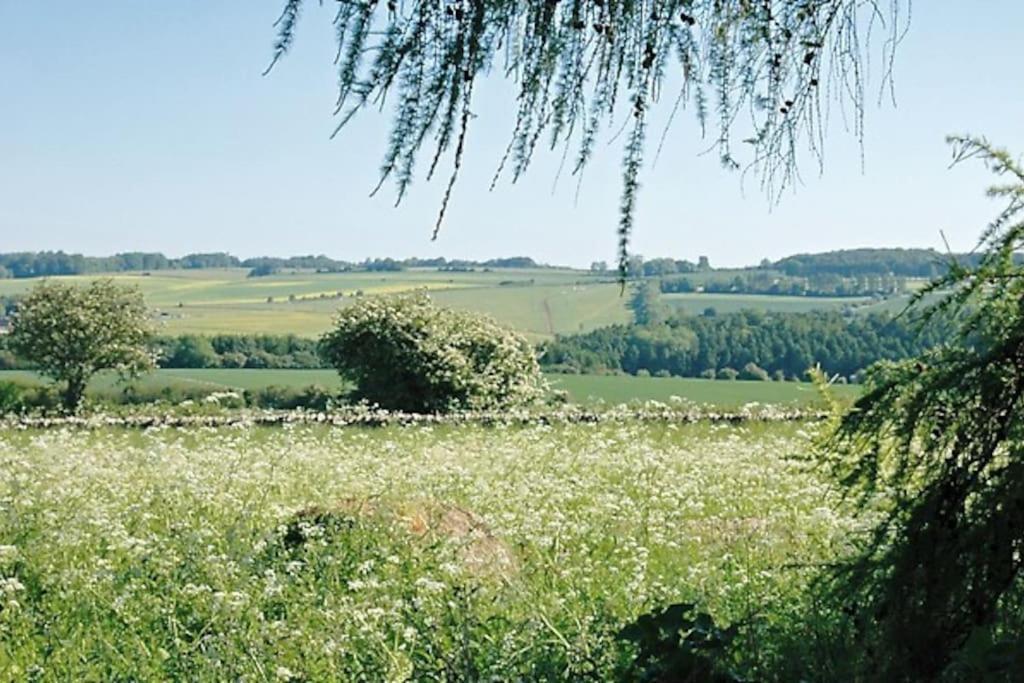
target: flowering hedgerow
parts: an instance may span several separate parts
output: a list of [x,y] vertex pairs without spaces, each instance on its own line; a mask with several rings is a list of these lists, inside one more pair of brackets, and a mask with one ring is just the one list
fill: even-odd
[[275,426],[309,424],[326,424],[338,427],[356,426],[373,427],[396,425],[458,426],[463,425],[541,425],[585,423],[663,422],[681,424],[697,422],[725,423],[819,421],[833,416],[830,411],[773,404],[750,403],[733,410],[720,410],[704,405],[680,401],[665,403],[653,401],[593,408],[576,405],[510,408],[499,410],[466,410],[450,412],[424,413],[389,410],[364,404],[344,405],[325,411],[305,410],[211,409],[207,402],[194,412],[179,404],[169,409],[156,406],[134,406],[113,412],[101,412],[77,416],[57,415],[13,414],[0,417],[0,428],[17,429],[36,429],[70,427],[96,429],[111,427],[134,428],[179,427]]

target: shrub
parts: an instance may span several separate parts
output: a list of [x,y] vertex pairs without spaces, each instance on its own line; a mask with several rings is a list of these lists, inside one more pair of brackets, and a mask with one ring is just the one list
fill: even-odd
[[120,391],[104,391],[91,393],[91,400],[108,405],[143,405],[161,402],[166,404],[177,405],[202,401],[217,391],[208,386],[198,386],[190,384],[172,384],[161,386],[151,386],[144,384],[129,384]]
[[770,381],[770,377],[767,371],[756,364],[752,362],[748,362],[739,373],[739,379],[751,381]]
[[244,368],[247,360],[245,354],[238,352],[230,352],[220,355],[220,364],[222,368],[227,368],[231,369]]
[[709,368],[701,371],[700,376],[702,378],[711,380],[715,379],[717,374],[715,368]]
[[330,408],[337,399],[335,395],[327,389],[316,385],[311,385],[297,389],[295,388],[272,385],[254,390],[246,390],[244,396],[246,404],[252,407],[269,409],[290,410],[299,408],[322,411]]
[[717,379],[724,380],[736,380],[740,373],[734,369],[729,367],[725,367],[718,370],[716,376]]
[[368,297],[339,312],[334,329],[325,334],[320,345],[322,356],[355,384],[355,396],[386,408],[418,412],[434,412],[461,409],[487,409],[525,404],[543,395],[544,384],[533,348],[522,336],[478,315],[436,307],[424,293],[392,297]]
[[636,369],[635,376],[640,377],[647,378],[651,377],[651,373],[648,369],[644,368]]
[[23,390],[22,386],[10,381],[0,381],[0,414],[20,411],[22,407],[22,398]]
[[209,339],[205,337],[194,335],[185,335],[177,339],[165,352],[166,356],[162,359],[161,366],[171,368],[211,368],[220,366],[220,360]]
[[51,385],[23,384],[19,382],[7,381],[0,381],[0,414],[21,413],[34,411],[51,412],[57,409],[61,404],[61,398],[55,386]]
[[654,374],[655,377],[664,378],[668,378],[672,376],[670,372],[666,369],[658,369]]

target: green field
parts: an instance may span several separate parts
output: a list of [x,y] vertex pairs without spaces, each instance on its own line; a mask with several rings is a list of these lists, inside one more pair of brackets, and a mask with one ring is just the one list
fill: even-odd
[[[587,404],[598,402],[615,404],[639,400],[671,401],[675,397],[696,403],[724,408],[735,408],[748,403],[783,404],[806,406],[816,404],[820,399],[817,389],[810,383],[712,380],[692,378],[674,378],[580,375],[548,375],[552,388],[567,390],[573,402]],[[833,391],[839,397],[845,399],[855,398],[859,390],[856,386],[834,386]]]
[[[116,281],[138,286],[153,309],[159,330],[166,334],[189,333],[291,333],[309,337],[318,336],[329,328],[335,311],[354,302],[357,297],[424,289],[441,305],[487,314],[536,342],[561,334],[579,333],[612,324],[629,322],[632,318],[618,284],[585,271],[565,269],[499,269],[487,272],[441,272],[434,269],[413,269],[396,272],[315,273],[306,271],[286,272],[266,277],[248,278],[246,269],[199,269],[113,274]],[[901,310],[905,297],[890,301],[855,298],[798,297],[737,294],[663,294],[659,300],[678,312],[697,316],[710,307],[723,314],[746,309],[786,312],[818,310]],[[0,295],[25,292],[38,281],[30,279],[0,279]],[[96,276],[77,276],[54,279],[84,283]]]
[[507,428],[254,428],[127,430],[6,430],[0,437],[0,680],[123,681],[163,680],[216,681],[637,680],[627,669],[633,650],[614,634],[642,612],[681,601],[694,601],[722,624],[739,624],[733,665],[743,674],[769,681],[787,627],[806,650],[787,653],[794,663],[812,652],[813,640],[796,617],[817,566],[833,558],[852,526],[821,481],[788,455],[808,450],[808,425],[662,426],[629,423]]
[[[246,269],[196,269],[114,274],[110,277],[121,283],[138,286],[155,313],[160,329],[165,333],[292,333],[304,336],[317,336],[329,328],[334,313],[357,297],[426,289],[443,305],[486,313],[536,341],[560,333],[577,332],[608,324],[629,322],[630,317],[618,285],[583,271],[564,269],[496,269],[492,271],[443,272],[432,269],[413,269],[396,272],[315,273],[306,271],[286,272],[265,277],[249,278]],[[25,292],[39,280],[0,280],[0,295]],[[53,279],[84,283],[99,276],[73,276]]]
[[[572,402],[587,405],[598,403],[615,404],[639,400],[671,401],[675,397],[696,403],[721,408],[735,408],[748,403],[811,405],[820,400],[813,385],[802,383],[776,382],[723,381],[688,378],[671,378],[550,374],[547,378],[552,388],[567,391]],[[299,388],[314,385],[336,390],[342,388],[342,382],[334,370],[240,369],[162,369],[141,378],[134,383],[141,388],[158,390],[164,386],[216,390],[254,390],[269,386]],[[90,394],[101,395],[117,391],[120,387],[112,375],[100,375],[90,384]],[[31,383],[42,381],[34,373],[26,371],[0,371],[0,379]],[[850,398],[857,394],[857,387],[837,385],[834,389],[839,397]]]

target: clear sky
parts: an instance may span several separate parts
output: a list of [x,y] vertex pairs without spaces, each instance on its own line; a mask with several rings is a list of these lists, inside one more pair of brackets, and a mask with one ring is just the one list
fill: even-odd
[[[429,242],[444,178],[418,182],[399,209],[388,190],[371,199],[390,118],[368,111],[338,138],[329,141],[335,92],[330,4],[307,3],[295,49],[269,76],[263,77],[282,0],[177,0],[173,2],[0,0],[0,215],[0,251],[59,249],[97,255],[130,250],[162,251],[172,256],[194,251],[229,251],[241,256],[322,253],[338,258],[434,256],[474,258],[526,254],[547,262],[586,265],[594,259],[614,259],[622,141],[603,147],[586,175],[577,204],[573,179],[564,179],[553,189],[558,155],[540,155],[525,180],[486,191],[511,129],[509,89],[496,81],[477,99],[467,162],[440,240]],[[808,166],[803,184],[773,208],[753,183],[721,170],[714,156],[697,155],[705,146],[690,114],[682,113],[656,166],[644,168],[633,250],[647,256],[708,257],[717,265],[749,264],[791,253],[863,246],[941,246],[940,229],[957,249],[970,249],[994,208],[981,194],[989,179],[979,167],[947,168],[950,154],[942,139],[950,132],[977,132],[1024,155],[1024,3],[1017,0],[916,0],[910,32],[898,53],[896,84],[898,105],[869,106],[863,172],[857,143],[833,117],[823,177]]]

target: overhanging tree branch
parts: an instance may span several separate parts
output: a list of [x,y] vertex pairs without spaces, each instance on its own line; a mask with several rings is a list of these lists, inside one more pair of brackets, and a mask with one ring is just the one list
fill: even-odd
[[[388,92],[396,91],[393,120],[379,181],[395,176],[399,202],[412,180],[417,154],[432,135],[433,156],[428,178],[455,142],[454,161],[434,234],[441,226],[459,170],[472,111],[473,84],[500,63],[500,72],[518,86],[515,120],[507,154],[499,161],[497,175],[510,166],[513,183],[524,173],[545,131],[551,147],[576,144],[575,175],[592,159],[597,135],[619,115],[636,116],[623,153],[623,185],[618,226],[620,269],[625,273],[629,240],[634,224],[638,179],[644,161],[646,110],[658,103],[666,85],[678,89],[671,98],[673,105],[691,105],[703,133],[714,123],[714,146],[724,167],[754,169],[771,199],[795,181],[801,149],[820,162],[829,106],[833,102],[853,114],[847,126],[862,137],[867,56],[875,36],[880,35],[886,87],[891,86],[892,56],[905,30],[912,0],[409,0],[340,0],[334,19],[338,45],[339,129],[370,104],[382,105]],[[269,70],[293,45],[302,0],[286,0]],[[736,139],[750,147],[749,156],[734,151]]]

